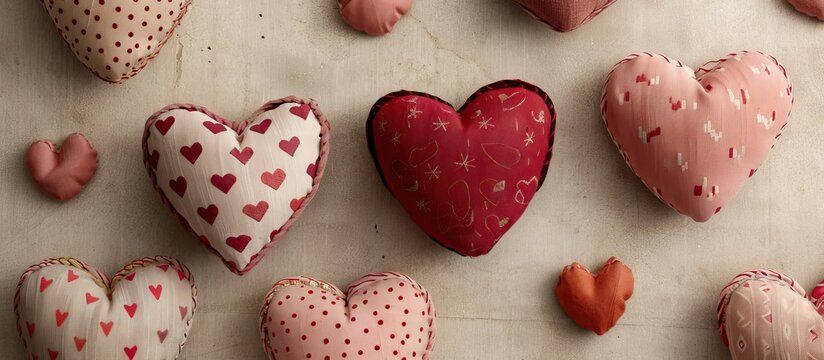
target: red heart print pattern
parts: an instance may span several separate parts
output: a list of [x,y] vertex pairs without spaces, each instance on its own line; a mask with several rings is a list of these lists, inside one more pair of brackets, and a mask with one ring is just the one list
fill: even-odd
[[[467,256],[479,256],[488,253],[509,228],[518,220],[543,181],[551,158],[556,116],[552,102],[542,90],[525,82],[514,80],[494,83],[480,89],[457,111],[441,99],[427,94],[405,91],[390,94],[377,101],[370,113],[366,127],[371,153],[384,184],[412,219],[429,236],[447,248]],[[490,222],[500,225],[490,227]]]
[[[171,105],[157,112],[146,123],[143,145],[146,168],[165,205],[170,208],[184,226],[224,261],[231,271],[240,274],[247,272],[261,259],[264,252],[285,233],[317,190],[328,153],[328,122],[314,103],[291,97],[267,103],[245,121],[233,122],[222,118],[203,108],[191,105]],[[190,161],[179,152],[183,146],[193,147],[196,143],[200,145],[200,154],[196,161]],[[174,123],[157,125],[173,117]],[[271,237],[277,231],[281,236]]]
[[276,283],[265,299],[260,316],[260,328],[263,345],[270,359],[290,360],[359,358],[370,359],[419,359],[428,360],[434,344],[436,329],[436,316],[432,299],[423,287],[408,276],[398,273],[378,273],[364,276],[353,283],[345,293],[329,283],[305,277],[286,278]]
[[645,53],[631,55],[617,64],[609,75],[604,88],[601,107],[605,124],[623,159],[653,194],[675,210],[700,222],[707,221],[731,200],[765,159],[786,126],[793,101],[792,86],[782,65],[774,57],[758,52],[742,51],[707,63],[695,71],[663,55]]
[[180,152],[191,164],[195,164],[196,161],[199,157],[202,152],[202,148],[201,144],[196,142],[190,146],[185,146],[181,147]]
[[[14,299],[14,310],[19,334],[31,359],[60,359],[69,358],[149,360],[163,358],[176,359],[185,342],[192,318],[192,312],[182,312],[179,318],[175,309],[196,307],[196,290],[188,269],[176,260],[164,257],[152,257],[133,261],[110,278],[81,261],[70,258],[47,259],[28,268],[21,277]],[[43,278],[52,279],[50,285],[40,292],[40,284]],[[164,272],[160,266],[171,267],[177,271]],[[67,301],[67,299],[84,299],[79,301]],[[126,281],[130,277],[135,281]]]
[[48,140],[39,140],[32,143],[29,148],[26,155],[27,165],[30,175],[37,185],[47,194],[58,200],[67,201],[81,192],[83,188],[93,177],[98,166],[98,154],[84,135],[76,133],[69,136],[59,148],[52,142]]
[[116,0],[75,1],[63,0],[41,0],[43,6],[72,53],[92,72],[101,79],[108,82],[121,83],[140,72],[157,54],[170,37],[189,7],[191,0],[177,0],[159,1],[148,4],[136,1]]

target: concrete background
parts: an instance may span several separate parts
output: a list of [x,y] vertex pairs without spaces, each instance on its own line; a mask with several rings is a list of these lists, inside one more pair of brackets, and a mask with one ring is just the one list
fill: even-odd
[[[782,0],[620,0],[588,24],[569,34],[557,34],[507,0],[419,1],[390,35],[375,39],[353,31],[340,20],[333,0],[196,0],[173,39],[141,74],[122,85],[105,84],[85,70],[60,40],[38,0],[0,1],[0,109],[3,113],[0,149],[0,351],[4,358],[23,358],[23,348],[14,329],[12,298],[19,275],[27,266],[47,257],[73,255],[111,274],[133,258],[158,254],[177,257],[191,268],[200,291],[199,306],[183,359],[264,359],[256,323],[264,294],[276,280],[296,273],[325,279],[343,287],[367,272],[394,270],[408,273],[431,291],[440,317],[433,359],[724,358],[728,356],[716,332],[715,309],[718,291],[735,273],[755,266],[781,269],[809,288],[824,276],[821,240],[824,223],[824,155],[824,100],[818,86],[824,78],[824,25],[796,12]],[[363,126],[372,103],[382,95],[402,88],[430,92],[458,106],[478,87],[505,78],[522,78],[548,91],[559,113],[555,152],[546,182],[522,218],[489,255],[477,259],[463,258],[433,243],[412,223],[381,184],[368,153]],[[695,67],[741,48],[772,52],[787,68],[795,86],[796,103],[785,135],[757,174],[722,212],[701,225],[672,211],[650,194],[624,164],[606,133],[599,112],[600,89],[611,66],[627,54],[640,51],[662,52]],[[199,103],[229,118],[242,119],[267,100],[289,95],[316,98],[332,123],[332,150],[326,176],[315,200],[288,235],[250,274],[238,279],[177,224],[160,203],[142,166],[140,143],[145,118],[164,105],[179,102]],[[614,254],[634,269],[637,288],[619,325],[602,337],[581,330],[562,312],[551,291],[563,266],[575,260],[594,268]],[[86,190],[69,203],[57,203],[39,192],[27,175],[23,155],[32,139],[60,139],[77,130],[88,135],[100,153],[101,168]]]

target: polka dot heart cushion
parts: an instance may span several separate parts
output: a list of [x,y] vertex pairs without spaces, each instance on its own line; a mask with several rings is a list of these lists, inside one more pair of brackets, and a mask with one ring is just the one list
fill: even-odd
[[722,289],[717,309],[717,315],[720,333],[723,342],[729,349],[732,359],[824,359],[824,320],[821,315],[824,311],[824,283],[818,284],[809,296],[801,286],[788,276],[776,271],[764,269],[756,269],[740,273]]
[[199,238],[201,242],[221,258],[230,270],[241,275],[252,269],[270,247],[283,237],[308,204],[318,189],[327,160],[329,133],[328,122],[315,103],[290,97],[267,103],[245,121],[235,122],[225,119],[201,107],[190,105],[171,105],[152,115],[146,123],[143,141],[144,161],[150,177],[163,202],[176,216],[183,226]]
[[824,21],[824,0],[788,0],[789,3],[798,11],[811,16],[815,17],[820,20]]
[[95,75],[108,82],[121,83],[140,72],[159,51],[171,36],[190,5],[191,0],[168,0],[146,1],[120,0],[40,0],[57,28],[59,35],[65,40],[73,54]]
[[197,302],[195,285],[188,269],[176,260],[165,257],[152,257],[133,261],[117,272],[111,280],[104,274],[78,260],[70,258],[48,259],[30,267],[21,277],[14,300],[17,329],[31,359],[116,359],[141,360],[176,359],[185,344]]
[[466,256],[478,256],[487,254],[520,217],[543,182],[551,159],[556,117],[553,105],[547,94],[535,86],[518,80],[496,82],[479,89],[458,112],[448,103],[436,97],[419,92],[399,91],[380,98],[372,109],[366,127],[371,154],[385,185],[410,217],[433,239],[447,248]]
[[646,53],[630,55],[617,64],[608,76],[602,98],[602,113],[606,126],[620,153],[630,167],[655,196],[675,210],[700,222],[706,221],[732,199],[765,159],[787,123],[793,100],[792,86],[783,66],[774,57],[758,52],[742,51],[705,64],[694,71],[681,63],[662,55]]
[[514,0],[521,6],[537,18],[549,25],[556,30],[562,32],[572,31],[592,19],[609,6],[613,4],[616,0]]
[[265,299],[260,318],[260,327],[263,346],[270,359],[286,360],[325,359],[362,359],[366,360],[401,359],[429,359],[434,344],[436,315],[432,301],[424,288],[406,275],[395,273],[368,274],[354,282],[345,293],[334,286],[325,282],[303,277],[287,278],[276,283]]

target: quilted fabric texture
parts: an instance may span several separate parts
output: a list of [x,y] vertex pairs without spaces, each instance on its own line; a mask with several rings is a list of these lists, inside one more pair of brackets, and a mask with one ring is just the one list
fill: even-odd
[[67,43],[71,51],[90,71],[103,80],[110,82],[120,83],[137,74],[156,55],[171,36],[190,5],[191,0],[146,1],[116,0],[40,0],[57,28],[59,34]]
[[328,283],[305,277],[286,278],[276,283],[265,299],[260,318],[260,327],[263,346],[270,359],[288,360],[323,359],[360,359],[371,360],[394,359],[429,359],[434,343],[436,329],[435,322],[436,315],[431,298],[424,288],[408,276],[398,273],[379,273],[364,276],[353,283],[345,293]]
[[173,258],[154,257],[133,261],[115,274],[110,281],[106,275],[79,261],[71,258],[48,259],[30,267],[21,277],[14,300],[14,307],[19,335],[32,359],[109,359],[152,360],[177,358],[184,345],[196,305],[196,289],[188,269]]
[[597,274],[592,274],[589,269],[577,263],[572,264],[565,267],[555,287],[555,293],[559,302],[569,316],[579,325],[600,335],[605,333],[615,326],[625,310],[627,301],[632,295],[634,288],[634,278],[631,270],[616,258],[612,257],[603,266]]
[[441,99],[422,93],[403,91],[392,93],[380,99],[373,107],[366,125],[372,156],[386,186],[411,218],[431,237],[444,246],[463,255],[476,256],[486,254],[520,217],[543,181],[551,158],[556,116],[553,104],[545,92],[530,84],[518,80],[497,82],[479,89],[458,112]]
[[789,3],[798,11],[803,13],[817,18],[820,20],[824,21],[824,0],[788,0]]
[[631,55],[617,64],[609,75],[604,89],[601,108],[606,127],[626,162],[652,193],[675,210],[700,222],[706,221],[723,207],[755,172],[765,159],[787,123],[793,100],[792,86],[782,65],[774,57],[758,52],[743,51],[707,63],[695,71],[665,56],[647,53]]
[[558,31],[563,32],[572,31],[590,20],[617,0],[514,0],[520,5],[536,17]]
[[268,248],[283,236],[317,191],[327,159],[329,133],[326,119],[314,103],[291,97],[267,103],[246,121],[235,123],[220,117],[203,108],[189,105],[173,105],[160,110],[147,121],[143,139],[144,160],[151,179],[162,198],[185,227],[222,258],[231,271],[241,275],[254,267]]
[[64,201],[68,200],[79,194],[85,184],[91,180],[95,173],[98,166],[98,154],[84,135],[76,133],[69,136],[59,148],[52,142],[48,140],[39,140],[32,143],[29,148],[26,155],[28,169],[32,178],[45,193],[59,200]]
[[791,278],[777,271],[764,269],[755,269],[738,274],[721,292],[718,307],[718,319],[721,338],[728,347],[733,359],[824,359],[824,321],[820,315],[824,310],[822,298],[824,284],[819,284],[809,299],[803,288]]
[[346,23],[350,25],[354,29],[365,32],[370,35],[375,36],[383,35],[392,31],[395,24],[401,17],[409,11],[412,5],[412,0],[338,0],[341,15]]

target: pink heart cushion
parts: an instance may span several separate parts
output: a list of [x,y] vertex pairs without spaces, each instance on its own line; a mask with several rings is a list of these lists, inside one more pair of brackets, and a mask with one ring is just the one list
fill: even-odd
[[804,289],[791,278],[779,272],[763,269],[755,269],[737,275],[721,292],[717,311],[719,327],[722,340],[728,347],[733,359],[824,359],[824,321],[821,316],[824,311],[824,283],[818,285],[809,298]]
[[246,121],[232,122],[216,115],[204,108],[192,105],[171,105],[152,115],[147,121],[143,139],[144,161],[150,177],[162,200],[178,218],[182,224],[223,260],[230,270],[238,274],[244,274],[253,268],[269,248],[286,233],[317,191],[327,161],[329,132],[328,122],[315,103],[290,97],[266,103]]
[[191,0],[143,1],[120,0],[40,0],[57,28],[59,34],[67,43],[72,53],[91,71],[100,78],[109,82],[120,83],[139,73],[151,59],[155,57],[162,47],[171,36],[190,5]]
[[739,190],[765,159],[786,124],[793,101],[792,86],[782,65],[774,57],[758,52],[743,51],[705,64],[695,72],[681,63],[662,55],[646,53],[631,55],[617,64],[609,75],[603,92],[602,113],[608,131],[628,165],[658,198],[679,212],[703,223],[720,210]]
[[265,299],[260,318],[260,330],[264,348],[270,359],[288,360],[323,359],[429,359],[434,342],[436,328],[434,307],[429,295],[423,287],[407,276],[399,273],[381,273],[367,275],[354,282],[345,293],[329,283],[305,277],[286,278],[276,283]]
[[480,89],[457,111],[448,103],[436,97],[422,93],[406,91],[392,93],[378,100],[370,112],[366,127],[371,154],[385,185],[412,219],[432,238],[444,246],[465,256],[478,256],[488,253],[501,237],[520,218],[535,193],[542,184],[551,159],[556,117],[554,107],[547,94],[536,86],[517,80],[496,82]]
[[31,359],[118,359],[139,360],[176,359],[185,344],[196,305],[196,289],[189,270],[176,260],[165,257],[152,257],[133,261],[117,272],[111,280],[104,274],[78,260],[67,258],[48,259],[30,267],[21,277],[14,300],[17,329]]
[[536,17],[558,31],[563,32],[571,31],[589,21],[617,0],[514,0],[520,5]]
[[346,23],[350,25],[354,29],[365,32],[370,35],[375,36],[382,35],[391,32],[396,22],[409,11],[412,5],[412,0],[338,0],[341,15]]
[[788,0],[789,3],[798,11],[803,13],[817,18],[820,20],[824,21],[824,0]]
[[59,200],[64,201],[68,200],[79,194],[85,184],[91,180],[95,173],[98,166],[98,154],[84,135],[76,133],[69,136],[59,148],[52,142],[48,140],[39,140],[32,143],[27,152],[27,164],[31,177],[45,193]]

